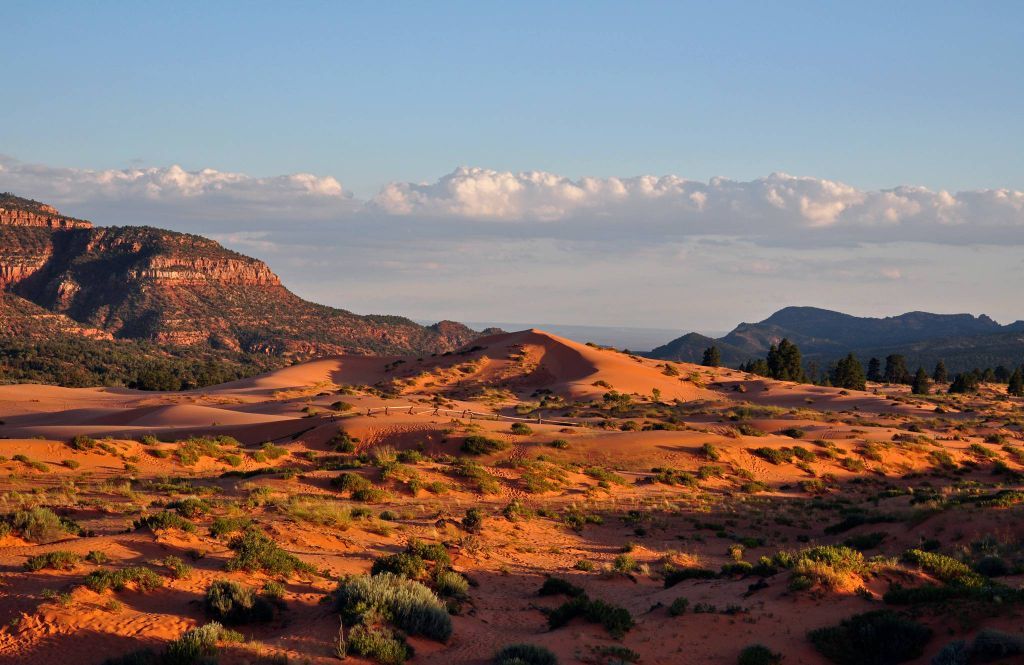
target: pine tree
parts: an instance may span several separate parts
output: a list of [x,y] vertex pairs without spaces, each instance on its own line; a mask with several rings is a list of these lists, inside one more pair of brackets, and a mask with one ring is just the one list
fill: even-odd
[[948,373],[944,362],[940,359],[936,365],[932,377],[935,383],[948,383]]
[[1021,367],[1017,367],[1010,377],[1008,385],[1008,394],[1013,396],[1024,397],[1024,369]]
[[831,384],[836,387],[858,390],[865,390],[865,378],[864,371],[862,366],[853,353],[849,353],[846,357],[840,360],[837,364],[831,376]]
[[802,356],[797,346],[784,337],[778,345],[771,345],[766,361],[769,369],[769,376],[775,379],[798,382],[806,382],[806,376],[802,366]]
[[702,365],[710,367],[719,367],[721,363],[720,353],[717,347],[713,345],[704,350],[703,356]]
[[874,382],[881,382],[882,378],[881,367],[880,360],[876,357],[872,357],[869,361],[867,375],[867,380]]
[[976,370],[962,373],[956,376],[950,386],[949,393],[977,393],[979,388],[980,378],[980,374]]
[[910,383],[910,375],[907,369],[904,356],[897,354],[892,354],[886,357],[886,365],[883,377],[885,383],[895,384],[900,383]]
[[914,377],[912,388],[912,393],[919,395],[926,395],[930,393],[930,381],[926,371],[921,367],[919,367]]

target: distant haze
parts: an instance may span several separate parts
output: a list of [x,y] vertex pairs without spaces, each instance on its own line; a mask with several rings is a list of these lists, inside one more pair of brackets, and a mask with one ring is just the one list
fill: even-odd
[[[596,344],[634,351],[649,351],[658,346],[662,345],[686,332],[675,329],[643,328],[604,326],[595,326],[547,323],[473,322],[465,323],[476,330],[494,327],[511,332],[531,328],[536,328],[581,342],[592,342]],[[709,337],[718,337],[724,335],[726,331],[698,331]]]

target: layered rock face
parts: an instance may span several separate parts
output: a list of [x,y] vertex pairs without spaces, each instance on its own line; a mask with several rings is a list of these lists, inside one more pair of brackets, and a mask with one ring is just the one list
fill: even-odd
[[[206,345],[227,350],[302,356],[336,353],[376,353],[395,354],[451,351],[464,345],[479,334],[453,321],[426,328],[402,317],[359,315],[305,301],[287,290],[264,262],[229,250],[208,238],[147,227],[49,226],[25,223],[26,217],[72,220],[35,201],[11,206],[9,196],[6,209],[20,213],[0,219],[0,287],[54,313],[65,315],[87,329],[103,330],[117,338],[144,339],[177,346]],[[2,219],[17,219],[18,223],[6,223]]]
[[91,228],[91,222],[62,215],[54,207],[41,203],[7,194],[0,194],[0,224],[13,226],[34,227],[52,229]]

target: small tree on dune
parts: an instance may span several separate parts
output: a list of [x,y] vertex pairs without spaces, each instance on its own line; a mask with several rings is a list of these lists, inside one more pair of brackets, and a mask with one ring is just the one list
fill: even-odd
[[912,385],[912,393],[919,395],[926,395],[930,393],[930,380],[925,370],[921,367],[919,367],[914,377]]
[[867,380],[874,382],[882,382],[881,364],[880,361],[877,357],[872,357],[869,361],[867,373]]
[[705,349],[703,354],[702,365],[710,367],[719,367],[721,363],[720,353],[717,346],[713,345]]
[[857,390],[865,390],[865,377],[863,367],[853,353],[850,353],[838,362],[831,376],[831,384],[836,387]]
[[935,383],[948,383],[948,373],[944,362],[940,359],[936,365],[932,377]]
[[1007,391],[1009,395],[1021,397],[1024,396],[1024,369],[1021,367],[1017,367],[1011,375],[1009,379]]

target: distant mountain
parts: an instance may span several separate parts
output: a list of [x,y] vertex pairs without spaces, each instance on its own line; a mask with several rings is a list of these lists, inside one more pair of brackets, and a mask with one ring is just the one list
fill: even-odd
[[447,352],[461,347],[481,335],[460,323],[445,321],[427,327],[398,316],[362,315],[305,301],[288,290],[264,262],[232,251],[207,238],[148,227],[94,227],[90,222],[63,215],[49,205],[3,193],[0,202],[0,316],[6,324],[0,335],[52,341],[55,335],[113,340],[136,340],[181,353],[181,349],[195,349],[194,355],[256,354],[280,359],[344,353],[397,355]]
[[649,355],[654,358],[699,362],[706,347],[716,344],[726,365],[734,365],[765,356],[770,345],[786,338],[798,345],[806,359],[825,364],[852,351],[866,361],[868,357],[900,353],[907,356],[909,366],[931,366],[941,358],[952,371],[999,365],[1015,366],[1024,362],[1024,320],[1003,327],[985,315],[956,314],[950,315],[915,312],[884,318],[859,317],[814,307],[786,307],[759,323],[742,323],[724,337],[713,339],[694,333],[689,333],[651,351]]

